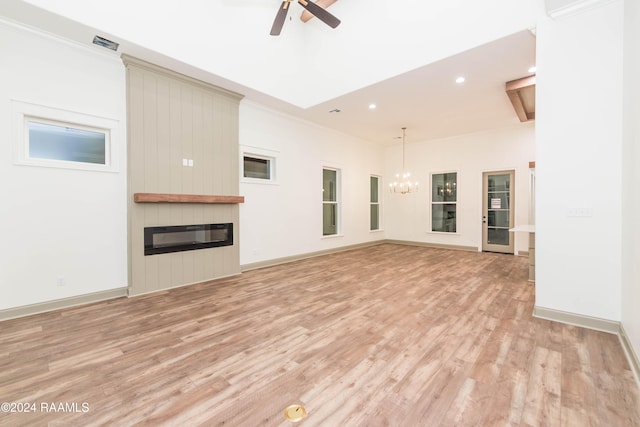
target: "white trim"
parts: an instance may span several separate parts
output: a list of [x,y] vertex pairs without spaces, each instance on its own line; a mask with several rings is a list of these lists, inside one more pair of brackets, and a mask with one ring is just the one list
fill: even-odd
[[[277,178],[277,172],[279,151],[244,145],[240,145],[240,156],[239,160],[240,164],[240,183],[256,184],[279,185]],[[269,161],[269,170],[270,178],[268,179],[245,177],[244,174],[244,157],[250,157]]]
[[127,296],[127,287],[114,289],[60,299],[22,306],[19,307],[0,310],[0,321],[52,311],[103,301]]
[[545,4],[545,8],[548,16],[554,19],[570,16],[593,8],[598,7],[610,2],[612,0],[546,0]]
[[599,318],[558,310],[546,308],[538,306],[534,306],[533,317],[557,322],[599,331],[614,334],[619,334],[620,326],[620,322]]
[[[18,165],[82,170],[104,172],[118,172],[119,168],[117,152],[118,140],[118,120],[54,107],[12,99],[11,103],[12,115],[12,133],[14,152],[14,164]],[[68,125],[79,129],[105,133],[105,164],[99,164],[48,159],[29,157],[28,125],[29,121],[60,126]]]
[[635,352],[622,323],[620,325],[619,338],[624,351],[629,363],[631,369],[638,385],[640,388],[640,360]]
[[536,306],[534,306],[533,317],[566,324],[617,335],[620,341],[621,345],[637,384],[640,388],[640,360],[634,350],[629,340],[625,330],[621,322],[598,318]]
[[[37,36],[60,43],[75,49],[82,49],[85,53],[97,56],[103,59],[110,59],[121,63],[120,56],[118,52],[98,46],[93,43],[89,44],[74,40],[66,36],[62,36],[47,29],[39,28],[20,22],[14,20],[5,16],[0,16],[0,24],[4,24],[18,30],[28,32]],[[98,35],[114,41],[111,34],[100,32],[100,34],[94,32],[94,35]]]

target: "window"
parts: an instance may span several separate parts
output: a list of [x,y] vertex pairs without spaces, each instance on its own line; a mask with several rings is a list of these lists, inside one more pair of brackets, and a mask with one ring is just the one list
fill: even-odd
[[90,130],[69,124],[64,124],[56,122],[27,118],[28,138],[28,158],[33,159],[45,159],[57,161],[88,163],[107,165],[107,145],[109,136],[108,131],[102,131],[94,129]]
[[276,168],[278,152],[273,150],[268,150],[260,147],[244,146],[240,145],[240,171],[241,181],[246,183],[263,184],[277,184]]
[[272,180],[272,166],[273,162],[271,158],[244,154],[243,163],[243,176],[246,178],[251,178],[267,180]]
[[370,230],[372,231],[380,229],[380,194],[379,177],[371,175],[370,178]]
[[431,221],[431,231],[438,232],[456,232],[457,193],[457,173],[450,173],[432,174]]
[[323,236],[334,235],[338,234],[339,230],[339,197],[338,193],[339,187],[339,170],[335,169],[329,169],[323,168]]
[[15,164],[25,165],[112,172],[117,171],[117,156],[113,156],[114,144],[113,140],[117,135],[118,121],[83,113],[12,100],[12,108],[15,119]]

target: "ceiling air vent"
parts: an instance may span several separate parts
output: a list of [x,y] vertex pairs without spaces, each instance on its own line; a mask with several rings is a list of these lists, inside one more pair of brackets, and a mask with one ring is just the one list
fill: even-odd
[[93,44],[107,48],[114,51],[117,51],[119,44],[102,37],[95,35],[93,39]]

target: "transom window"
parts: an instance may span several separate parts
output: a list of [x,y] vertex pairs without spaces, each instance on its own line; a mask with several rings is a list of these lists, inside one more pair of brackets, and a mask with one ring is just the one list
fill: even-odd
[[267,157],[245,154],[243,160],[243,176],[246,178],[250,178],[266,180],[272,180],[273,159]]
[[118,132],[118,121],[109,118],[36,104],[13,100],[11,102],[14,119],[15,138],[14,143],[15,163],[20,165],[114,172],[118,170],[118,158],[116,149]]
[[28,159],[44,159],[57,161],[87,163],[107,165],[107,149],[109,137],[109,132],[104,130],[92,129],[71,124],[27,118],[28,138]]

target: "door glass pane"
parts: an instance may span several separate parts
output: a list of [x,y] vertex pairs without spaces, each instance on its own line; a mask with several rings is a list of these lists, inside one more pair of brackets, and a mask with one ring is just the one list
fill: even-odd
[[323,201],[336,201],[336,192],[337,170],[323,169]]
[[495,191],[508,191],[510,188],[510,174],[500,174],[498,175],[492,175],[488,177],[488,192]]
[[456,204],[434,204],[432,207],[432,231],[443,232],[456,232]]
[[332,235],[337,234],[337,205],[333,203],[323,203],[323,235]]
[[489,192],[487,196],[488,198],[487,202],[489,203],[487,205],[490,210],[495,209],[509,209],[510,205],[510,200],[508,192]]
[[375,204],[371,204],[370,207],[370,230],[378,230],[379,228],[379,205]]
[[487,241],[489,244],[509,246],[509,232],[507,228],[494,228],[488,227],[488,237]]
[[487,217],[489,227],[504,227],[509,228],[510,224],[509,225],[510,215],[508,210],[506,211],[488,211],[488,219]]

